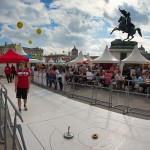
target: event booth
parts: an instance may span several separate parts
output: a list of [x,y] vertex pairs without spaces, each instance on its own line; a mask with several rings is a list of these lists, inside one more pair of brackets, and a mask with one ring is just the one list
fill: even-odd
[[17,63],[21,60],[25,62],[29,62],[29,59],[18,54],[12,50],[11,49],[7,51],[4,55],[0,56],[0,63]]
[[111,69],[109,68],[113,65],[111,64],[119,64],[120,61],[113,56],[110,52],[107,45],[106,46],[104,52],[101,54],[103,55],[101,55],[95,59],[91,61],[92,63],[96,64],[100,64],[104,65],[106,69]]
[[108,45],[106,45],[104,52],[101,54],[103,55],[101,55],[97,58],[91,61],[94,63],[119,63],[119,60],[114,57],[110,52],[108,48]]
[[133,50],[131,54],[126,58],[121,61],[120,68],[121,72],[122,72],[124,64],[150,64],[150,61],[145,58],[140,52],[137,46],[138,45],[136,45]]
[[125,63],[136,64],[149,64],[150,62],[150,61],[145,58],[140,52],[137,46],[138,45],[136,45],[133,50],[131,54],[126,58],[121,61],[121,63]]
[[78,56],[78,57],[71,61],[67,63],[69,66],[77,66],[78,64],[82,64],[84,62],[88,61],[83,55],[82,51],[81,50]]
[[12,50],[11,49],[9,50],[4,54],[1,56],[0,57],[0,64],[1,62],[0,69],[0,75],[5,76],[4,69],[6,65],[6,63],[10,63],[14,65],[16,67],[17,67],[16,63],[17,63],[21,60],[25,62],[29,62],[29,59],[18,54]]

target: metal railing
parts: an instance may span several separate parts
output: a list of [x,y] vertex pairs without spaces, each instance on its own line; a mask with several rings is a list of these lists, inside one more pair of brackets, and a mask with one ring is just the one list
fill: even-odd
[[[54,90],[54,92],[58,92],[65,95],[69,97],[75,97],[79,99],[81,99],[88,102],[92,105],[101,105],[110,108],[117,109],[121,110],[123,114],[130,113],[136,113],[141,115],[150,116],[150,96],[149,92],[150,88],[150,83],[147,84],[147,93],[142,93],[141,91],[137,91],[137,89],[136,88],[134,92],[132,89],[132,84],[136,82],[132,80],[111,80],[110,85],[108,86],[103,86],[99,85],[100,81],[100,78],[95,76],[94,81],[88,82],[89,81],[82,82],[82,80],[75,81],[75,78],[87,78],[86,76],[74,75],[73,75],[71,80],[69,81],[63,80],[63,89],[62,91],[58,90]],[[55,80],[54,81],[53,83],[57,82],[58,83],[58,80],[50,79],[43,73],[39,73],[35,72],[33,76],[33,82],[37,84],[46,87],[50,86],[49,85],[49,81]],[[117,87],[119,86],[117,83],[120,83],[118,82],[122,82],[122,88],[120,89]],[[117,82],[116,85],[114,85],[114,81]],[[52,87],[51,90],[53,90]],[[57,85],[58,88],[58,84]]]
[[[6,88],[5,87],[1,82],[0,84],[0,115],[0,121],[1,133],[1,137],[0,144],[3,144],[4,146],[4,150],[8,150],[8,132],[10,132],[10,136],[12,137],[12,145],[11,149],[13,150],[17,150],[19,149],[16,143],[16,130],[17,128],[20,135],[23,147],[24,150],[26,150],[26,147],[22,132],[21,127],[21,126],[17,124],[17,115],[22,122],[23,122],[23,119],[20,113],[17,108],[8,96],[8,92]],[[9,105],[13,108],[14,112],[14,118],[13,123],[12,123],[9,111],[8,105]],[[10,150],[10,146],[9,149]]]

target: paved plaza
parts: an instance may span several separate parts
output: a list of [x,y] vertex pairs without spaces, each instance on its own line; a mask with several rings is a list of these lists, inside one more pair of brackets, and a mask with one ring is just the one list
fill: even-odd
[[[28,112],[22,111],[22,116],[25,122],[21,123],[18,118],[18,123],[22,124],[23,134],[25,139],[26,145],[28,150],[92,150],[138,150],[149,150],[150,144],[150,121],[129,116],[124,115],[100,108],[76,101],[61,95],[54,93],[49,90],[40,87],[35,85],[31,84],[31,89],[28,100]],[[14,87],[13,83],[9,84],[4,80],[2,81],[8,90],[8,95],[16,105],[17,101],[15,97]],[[74,138],[69,140],[64,138],[63,135],[67,131],[69,125],[70,127],[70,132],[74,133]],[[98,134],[98,139],[92,139],[92,134]],[[13,119],[14,112],[10,106],[10,112]]]

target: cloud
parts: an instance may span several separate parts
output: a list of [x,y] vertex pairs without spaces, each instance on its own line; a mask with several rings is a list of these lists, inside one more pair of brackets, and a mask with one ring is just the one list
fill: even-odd
[[103,0],[107,3],[109,3],[109,0]]
[[47,11],[44,6],[44,4],[37,0],[33,1],[35,2],[31,4],[33,5],[27,5],[23,2],[19,0],[11,0],[13,1],[5,0],[1,0],[0,11],[1,16],[0,23],[3,24],[15,24],[19,21],[22,21],[27,23],[31,25],[42,24],[49,24],[49,19]]

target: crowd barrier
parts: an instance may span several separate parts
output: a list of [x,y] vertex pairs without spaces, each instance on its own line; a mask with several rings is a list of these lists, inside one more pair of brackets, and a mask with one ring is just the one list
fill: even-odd
[[[9,98],[7,94],[7,89],[2,85],[4,84],[0,83],[0,131],[1,135],[0,144],[3,144],[4,146],[4,150],[17,150],[19,149],[21,150],[22,148],[20,149],[20,146],[16,146],[20,143],[17,144],[18,141],[17,138],[16,134],[18,130],[22,142],[23,148],[25,150],[26,150],[26,147],[22,131],[21,125],[19,124],[17,124],[17,116],[23,123],[23,119],[20,113],[17,108],[13,103],[10,98]],[[12,122],[11,117],[9,112],[9,108],[11,108],[14,112],[14,119]],[[10,144],[12,143],[11,149],[10,148]],[[8,105],[10,106],[8,109]],[[9,140],[8,142],[8,138],[9,136]],[[9,144],[9,149],[8,147]]]
[[[137,89],[132,90],[132,86],[130,83],[134,84],[132,80],[124,80],[120,81],[123,82],[122,88],[123,89],[118,89],[114,84],[115,80],[111,80],[110,84],[108,87],[100,85],[99,82],[99,78],[95,77],[92,77],[96,79],[95,80],[88,83],[88,81],[84,82],[74,82],[76,77],[80,78],[81,76],[74,75],[71,81],[67,81],[64,79],[64,75],[62,73],[62,78],[63,88],[62,92],[59,88],[59,84],[57,83],[57,91],[55,88],[54,92],[58,92],[67,96],[76,98],[81,99],[88,102],[92,105],[100,105],[111,108],[120,110],[124,113],[122,114],[131,113],[136,113],[141,115],[150,116],[150,96],[149,92],[150,88],[150,83],[146,83],[147,91],[145,94],[140,91],[137,91]],[[54,85],[50,88],[48,83],[49,81],[47,77],[46,78],[46,73],[40,72],[34,72],[33,76],[32,77],[32,81],[37,84],[48,88],[53,90],[54,89]],[[85,77],[86,79],[86,76],[82,76],[82,78]],[[126,86],[123,87],[123,84],[124,86],[126,82]],[[55,82],[58,82],[57,79]]]

